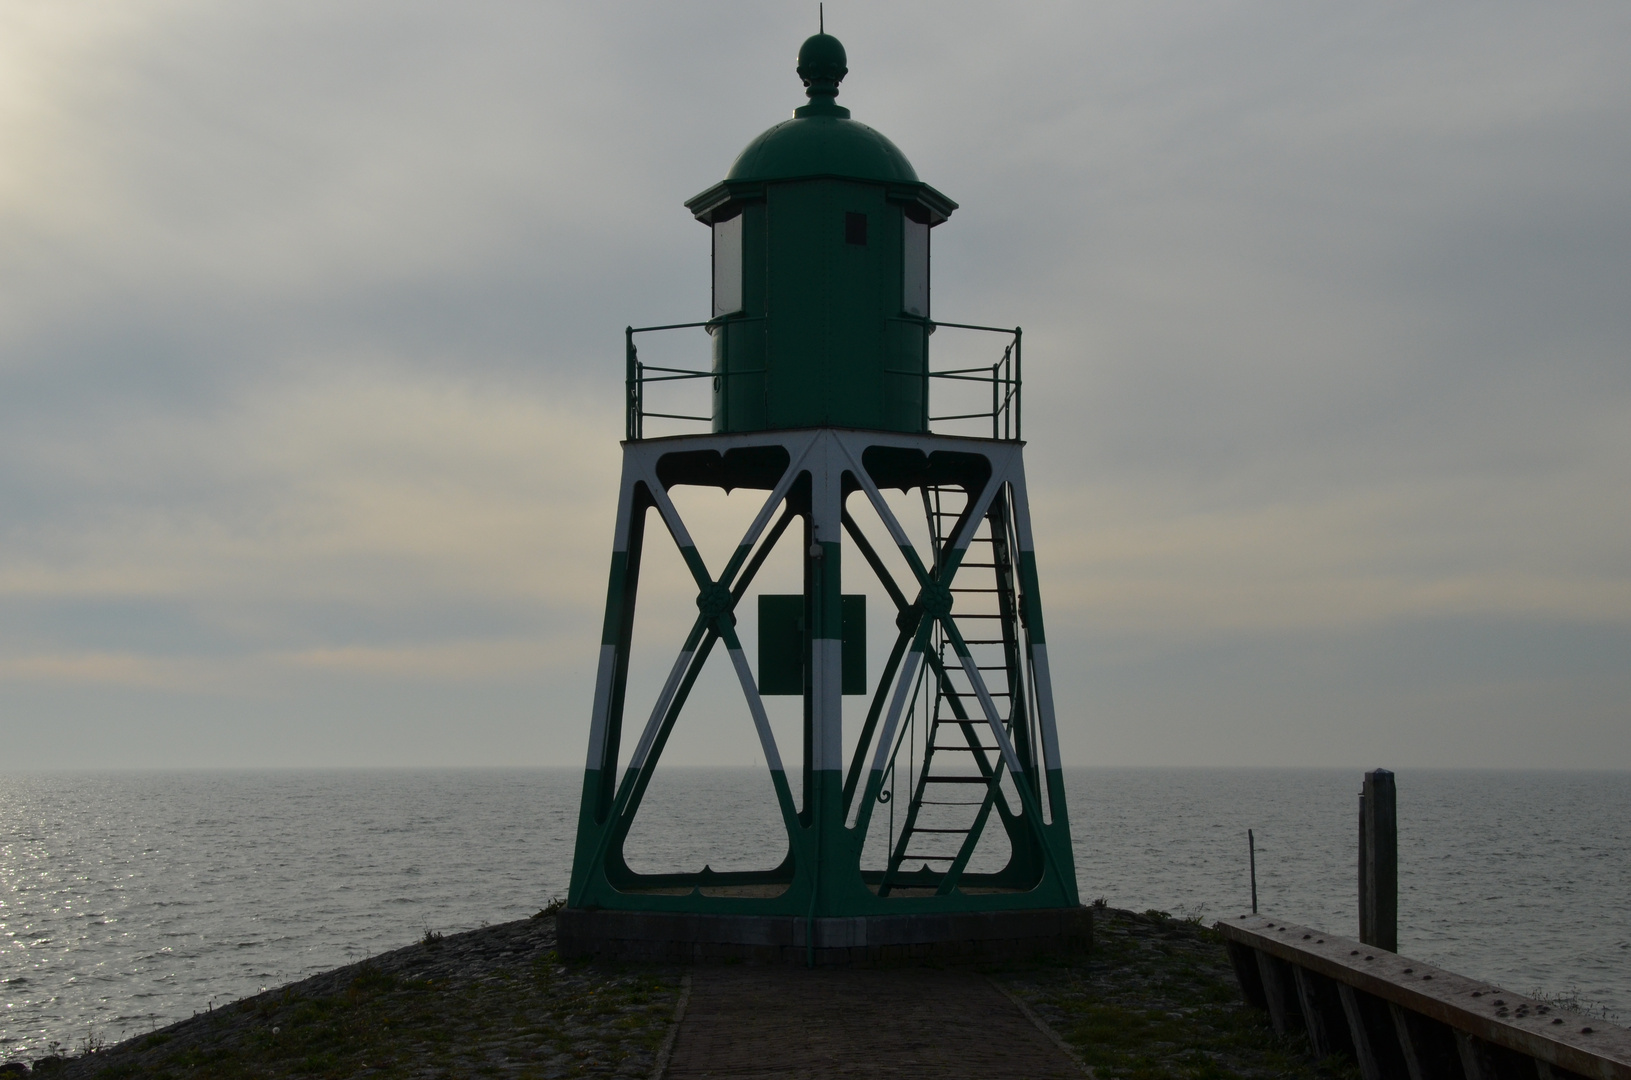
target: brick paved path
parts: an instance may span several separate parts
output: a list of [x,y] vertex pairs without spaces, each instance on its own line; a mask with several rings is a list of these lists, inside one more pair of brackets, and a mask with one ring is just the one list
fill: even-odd
[[862,970],[732,966],[704,966],[694,969],[691,996],[664,1079],[729,1078],[930,1077],[941,1080],[1083,1080],[1084,1073],[1002,994],[976,973],[922,969]]

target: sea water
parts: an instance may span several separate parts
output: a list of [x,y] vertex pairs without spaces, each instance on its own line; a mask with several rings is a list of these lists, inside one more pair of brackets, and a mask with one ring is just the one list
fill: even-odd
[[[449,932],[527,916],[567,889],[581,775],[572,770],[0,774],[0,1063],[136,1034],[248,994],[411,942],[430,930]],[[1623,1022],[1631,1005],[1631,773],[1399,771],[1400,952],[1519,991],[1571,998]],[[1357,771],[1126,769],[1067,773],[1078,876],[1083,900],[1207,920],[1250,909],[1246,829],[1255,831],[1260,910],[1344,935],[1356,933]],[[772,865],[784,847],[763,771],[667,769],[659,773],[629,843],[636,867]]]

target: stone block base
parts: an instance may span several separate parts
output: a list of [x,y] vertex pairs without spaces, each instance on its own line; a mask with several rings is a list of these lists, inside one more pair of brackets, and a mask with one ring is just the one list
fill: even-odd
[[918,962],[980,962],[1076,953],[1090,949],[1092,941],[1092,913],[1089,907],[937,914],[912,914],[808,919],[803,917],[564,909],[558,913],[558,946],[562,956],[666,962],[739,961],[837,966],[866,966]]

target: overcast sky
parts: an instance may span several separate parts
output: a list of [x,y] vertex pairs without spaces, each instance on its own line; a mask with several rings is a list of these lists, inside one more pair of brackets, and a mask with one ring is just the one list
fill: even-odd
[[[803,101],[792,58],[815,21],[810,3],[577,4],[144,0],[0,1],[0,767],[351,765],[582,765],[615,496],[624,325],[706,317],[709,237],[680,204],[723,176],[740,147]],[[1026,327],[1027,451],[1065,754],[1070,764],[1631,767],[1631,7],[1621,4],[833,3],[826,19],[851,58],[840,102],[891,138],[961,209],[934,234],[937,315]],[[752,764],[757,745],[733,724],[702,719],[673,760]]]

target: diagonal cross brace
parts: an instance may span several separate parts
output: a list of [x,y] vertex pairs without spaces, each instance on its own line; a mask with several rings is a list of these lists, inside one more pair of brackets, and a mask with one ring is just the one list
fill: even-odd
[[918,578],[921,586],[918,604],[925,608],[924,614],[941,623],[952,641],[1010,770],[1016,776],[1024,776],[1024,770],[1003,726],[984,680],[969,654],[967,646],[951,618],[949,610],[949,588],[968,543],[996,493],[1007,480],[1010,469],[1007,462],[993,472],[977,497],[971,499],[964,513],[961,526],[950,542],[951,549],[944,561],[939,581],[927,572],[905,532],[866,471],[850,456],[852,471]]
[[[797,817],[768,718],[734,629],[732,611],[763,559],[755,558],[747,574],[732,585],[776,509],[784,501],[814,443],[814,439],[799,450],[760,509],[717,582],[711,577],[681,517],[652,468],[641,479],[699,587],[699,612],[655,704],[614,799],[610,821],[625,820],[638,807],[666,738],[714,643],[724,636],[765,754],[790,840],[794,836]],[[609,827],[603,834],[595,861],[603,859],[617,829]],[[766,542],[774,545],[787,525],[785,514]]]
[[[924,627],[937,622],[947,633],[980,703],[981,708],[1009,770],[1016,780],[1015,786],[1039,842],[1046,845],[1040,803],[1029,784],[1020,781],[1025,772],[985,682],[943,600],[969,541],[994,497],[1013,471],[1010,459],[994,469],[978,496],[970,499],[959,528],[947,545],[950,549],[942,562],[938,579],[927,571],[906,533],[871,478],[846,448],[844,452],[856,479],[900,549],[920,585],[919,606],[946,606],[947,611],[926,611],[903,672],[914,674],[928,643]],[[899,685],[879,745],[861,814],[868,815],[897,729],[905,697]]]

